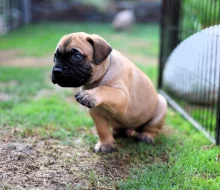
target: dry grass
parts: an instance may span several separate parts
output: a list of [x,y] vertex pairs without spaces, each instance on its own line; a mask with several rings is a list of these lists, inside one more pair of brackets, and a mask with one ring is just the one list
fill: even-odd
[[0,65],[3,66],[8,66],[25,67],[38,67],[53,66],[53,54],[45,56],[39,57],[25,56],[21,56],[21,51],[10,49],[12,50],[0,50]]
[[20,130],[5,128],[3,132],[1,129],[0,146],[0,169],[1,173],[0,178],[1,183],[0,188],[5,189],[29,189],[33,188],[42,189],[116,189],[116,185],[115,182],[120,179],[126,178],[129,172],[129,167],[130,163],[129,156],[123,156],[121,157],[117,154],[106,155],[94,154],[90,147],[83,145],[84,141],[81,139],[74,139],[70,145],[62,145],[61,141],[53,139],[41,139],[38,137],[20,138],[19,136]]

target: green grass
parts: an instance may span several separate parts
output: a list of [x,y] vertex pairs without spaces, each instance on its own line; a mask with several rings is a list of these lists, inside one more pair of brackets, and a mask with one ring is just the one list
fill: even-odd
[[[118,151],[109,155],[103,155],[103,159],[127,160],[130,168],[129,175],[126,179],[115,181],[112,188],[137,190],[156,189],[219,189],[220,183],[220,176],[219,147],[213,145],[199,132],[175,112],[169,109],[166,121],[168,132],[159,136],[154,145],[148,145],[130,140],[120,140],[117,142],[118,146]],[[0,101],[0,129],[4,129],[5,125],[14,128],[19,128],[19,135],[23,137],[38,136],[42,138],[53,138],[60,139],[62,143],[71,146],[72,139],[82,138],[85,143],[84,145],[92,148],[98,139],[91,132],[91,128],[94,124],[86,110],[68,98],[74,98],[71,89],[67,90],[56,90],[50,81],[50,72],[51,68],[24,68],[0,67],[0,92],[10,95],[11,99],[6,101]],[[6,49],[18,48],[23,51],[23,55],[42,56],[51,53],[55,47],[58,40],[63,34],[76,31],[86,31],[91,33],[95,32],[106,38],[117,49],[122,49],[125,53],[143,56],[147,55],[156,56],[158,52],[158,26],[154,25],[137,25],[131,33],[114,33],[108,25],[96,24],[54,24],[45,24],[31,25],[14,32],[7,36],[0,38],[0,49]],[[141,69],[156,83],[157,73],[157,65],[147,66],[140,62],[137,66]],[[104,173],[100,175],[95,171],[90,171],[87,175],[94,185],[98,181],[109,180]],[[53,93],[38,97],[40,90],[46,90]],[[132,48],[132,43],[137,47],[143,47],[141,38],[146,46],[146,50]],[[147,43],[152,43],[152,47],[147,47]]]
[[[92,119],[85,115],[85,111],[80,111],[77,106],[73,104],[69,104],[65,98],[72,92],[61,93],[55,92],[51,95],[45,96],[41,98],[35,98],[40,90],[45,89],[52,91],[53,89],[50,84],[49,73],[49,68],[20,68],[0,67],[1,74],[0,76],[0,80],[2,84],[0,87],[1,92],[9,95],[13,98],[7,101],[0,101],[0,122],[1,126],[6,125],[20,127],[24,129],[24,133],[28,132],[29,136],[32,131],[35,134],[39,133],[44,136],[48,134],[52,137],[64,138],[67,136],[74,136],[74,131],[77,126],[92,126]],[[15,82],[9,85],[11,80]],[[49,129],[53,133],[47,133]]]
[[[219,151],[219,147],[211,147],[208,149],[201,148],[205,145],[211,145],[206,139],[188,123],[184,120],[175,112],[169,110],[166,124],[170,127],[172,132],[168,135],[162,135],[156,140],[156,144],[153,146],[146,145],[142,143],[136,143],[124,142],[126,147],[117,154],[124,156],[131,155],[131,169],[129,177],[125,180],[117,182],[118,189],[217,189],[220,184],[220,163],[216,161]],[[44,79],[48,72],[47,69],[40,69],[12,68],[1,68],[4,71],[0,78],[6,82],[13,80],[20,82],[18,86],[14,87],[12,92],[8,89],[2,89],[2,92],[17,94],[17,100],[20,96],[20,87],[23,88],[21,96],[24,101],[18,101],[15,105],[0,109],[0,126],[8,125],[14,127],[22,129],[20,135],[24,137],[37,135],[46,138],[50,137],[60,139],[65,143],[69,141],[68,139],[76,138],[83,135],[80,133],[82,128],[85,129],[93,126],[93,122],[86,112],[73,103],[68,103],[66,98],[70,94],[58,94],[38,99],[32,99],[40,88],[37,84],[41,84],[43,88],[51,88]],[[98,137],[84,131],[84,139],[87,145],[93,147]],[[151,76],[154,81],[157,72],[156,67],[152,66],[143,70]],[[14,74],[13,78],[6,73],[14,73],[16,69],[23,76]],[[36,77],[31,77],[27,73],[36,74]]]
[[[15,48],[21,50],[23,55],[37,56],[41,56],[46,55],[53,52],[59,40],[63,35],[68,34],[74,32],[79,32],[83,31],[89,33],[95,33],[100,35],[110,42],[113,48],[115,48],[123,52],[134,53],[139,55],[142,54],[146,54],[152,56],[156,56],[158,53],[158,47],[159,43],[158,38],[159,31],[157,25],[136,25],[131,32],[123,33],[114,33],[110,25],[103,24],[89,23],[80,24],[76,23],[44,23],[36,25],[31,24],[13,32],[6,36],[0,37],[0,49],[6,49]],[[140,44],[140,46],[137,45]]]
[[23,102],[27,102],[25,101],[29,100],[35,96],[38,92],[39,91],[44,88],[48,88],[51,89],[50,85],[45,81],[49,79],[49,76],[48,69],[42,68],[37,68],[33,69],[27,68],[23,69],[19,68],[1,67],[0,68],[0,80],[2,84],[1,86],[0,84],[0,91],[10,95],[12,98],[7,101],[0,101],[0,109],[11,108],[18,103]]
[[[201,30],[207,27],[212,26],[218,24],[220,20],[219,16],[220,8],[220,0],[196,0],[192,1],[190,0],[185,0],[182,5],[182,11],[181,9],[182,14],[182,18],[180,23],[180,27],[185,29],[182,35],[181,33],[181,38],[184,39],[192,34]],[[186,36],[184,33],[187,33]]]
[[132,170],[129,178],[125,181],[121,181],[119,184],[119,189],[215,189],[217,190],[220,184],[220,164],[217,160],[219,153],[219,147],[203,146],[210,143],[205,139],[188,123],[183,120],[180,115],[170,110],[167,117],[166,124],[175,129],[169,137],[163,136],[156,144],[157,150],[153,147],[148,148],[137,154],[140,157],[142,153],[145,154],[141,160],[138,160],[139,167]]
[[18,104],[12,108],[14,109],[0,110],[1,116],[1,125],[7,124],[7,125],[20,127],[24,129],[24,135],[27,131],[29,135],[38,134],[42,136],[48,137],[52,137],[62,139],[69,137],[75,136],[75,132],[76,128],[84,126],[91,127],[93,124],[92,119],[86,114],[84,110],[80,110],[76,105],[67,103],[62,97],[56,96],[52,96],[44,98],[38,100],[34,100],[24,103]]

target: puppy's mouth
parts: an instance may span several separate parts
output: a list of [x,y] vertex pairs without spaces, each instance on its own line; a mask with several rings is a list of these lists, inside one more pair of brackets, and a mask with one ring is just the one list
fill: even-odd
[[84,85],[90,80],[91,74],[91,69],[84,70],[80,69],[76,70],[69,69],[63,70],[57,67],[54,67],[52,71],[52,77],[51,79],[53,84],[57,84],[62,87],[79,87]]
[[73,80],[69,79],[68,80],[64,78],[65,79],[58,79],[60,80],[54,79],[52,76],[52,82],[53,84],[57,84],[62,87],[74,87],[74,88],[82,86],[86,84],[87,82],[87,80],[85,79],[81,79],[80,81],[76,81],[72,79]]

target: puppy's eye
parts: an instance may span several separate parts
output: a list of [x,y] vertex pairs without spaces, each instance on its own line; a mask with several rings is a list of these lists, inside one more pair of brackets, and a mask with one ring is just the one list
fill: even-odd
[[75,61],[79,61],[84,57],[79,53],[74,53],[76,54],[72,55],[72,59]]
[[57,51],[56,53],[55,51],[54,58],[56,58],[60,57],[60,53]]

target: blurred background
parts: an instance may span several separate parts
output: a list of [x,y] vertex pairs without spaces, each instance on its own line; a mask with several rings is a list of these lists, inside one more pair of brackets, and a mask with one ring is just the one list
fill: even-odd
[[[158,71],[157,67],[159,51],[159,25],[161,0],[146,0],[126,1],[106,0],[102,1],[96,0],[56,0],[52,1],[48,0],[1,0],[0,3],[0,126],[11,126],[19,129],[24,136],[35,135],[39,133],[44,136],[59,138],[73,137],[76,133],[76,128],[83,126],[89,127],[93,126],[93,122],[87,114],[87,110],[75,102],[74,95],[78,89],[61,88],[51,83],[51,72],[53,65],[53,56],[55,48],[58,42],[63,35],[74,32],[80,32],[95,33],[103,37],[110,43],[113,48],[118,50],[135,63],[143,72],[147,73],[156,86],[156,83]],[[69,114],[62,115],[62,112],[68,112]]]
[[3,34],[8,32],[22,25],[29,23],[36,23],[48,21],[55,21],[86,22],[111,22],[119,11],[126,10],[131,10],[134,14],[137,23],[155,22],[159,22],[160,12],[160,6],[161,0],[130,0],[126,1],[120,0],[106,0],[102,1],[98,0],[83,0],[79,1],[75,0],[53,0],[55,1],[45,0],[1,0],[0,9],[0,33]]
[[[53,56],[57,43],[63,35],[74,32],[96,33],[106,39],[114,49],[118,50],[136,64],[143,72],[147,74],[154,84],[169,101],[179,105],[191,121],[213,142],[220,144],[220,105],[220,78],[219,74],[220,66],[220,0],[71,0],[0,0],[0,189],[121,189],[163,189],[219,189],[219,168],[216,164],[220,163],[219,149],[215,147],[175,112],[169,109],[167,115],[164,131],[152,146],[142,143],[134,143],[130,139],[117,141],[118,152],[105,156],[94,154],[92,150],[98,138],[94,128],[94,124],[86,109],[75,101],[74,94],[80,89],[62,88],[51,83],[51,72],[53,65]],[[204,130],[200,125],[205,126]]]
[[[220,0],[193,0],[129,0],[125,1],[119,0],[53,0],[0,0],[0,82],[0,105],[4,108],[13,109],[16,104],[24,102],[28,103],[37,97],[49,97],[61,91],[66,93],[62,100],[75,102],[72,90],[60,88],[56,85],[51,85],[51,71],[53,64],[53,52],[59,40],[63,35],[74,32],[96,33],[106,39],[114,49],[118,50],[136,64],[142,71],[146,73],[157,87],[165,92],[187,111],[187,113],[198,121],[209,130],[212,136],[216,136],[217,123],[216,118],[218,110],[215,105],[218,101],[219,76],[220,60],[219,42],[220,18]],[[37,81],[35,73],[37,69],[39,77]],[[34,121],[26,118],[27,114],[23,116],[30,122]],[[16,120],[13,116],[9,121]],[[7,118],[1,120],[7,123]]]
[[[102,36],[113,45],[113,48],[117,49],[123,53],[130,54],[128,51],[132,49],[140,55],[144,56],[148,54],[149,61],[155,63],[155,58],[158,54],[158,25],[160,18],[160,10],[161,0],[131,0],[127,1],[113,0],[106,0],[102,1],[96,0],[83,0],[79,1],[75,0],[66,0],[68,1],[58,0],[53,1],[47,0],[1,0],[0,7],[0,46],[1,50],[13,48],[13,52],[6,52],[10,54],[5,56],[5,52],[1,54],[0,63],[5,64],[11,60],[11,54],[36,56],[51,55],[59,39],[64,35],[68,33],[83,31],[89,33],[96,33]],[[127,42],[129,44],[125,46],[123,42]],[[147,26],[148,22],[151,25]],[[133,44],[135,48],[132,47]]]

